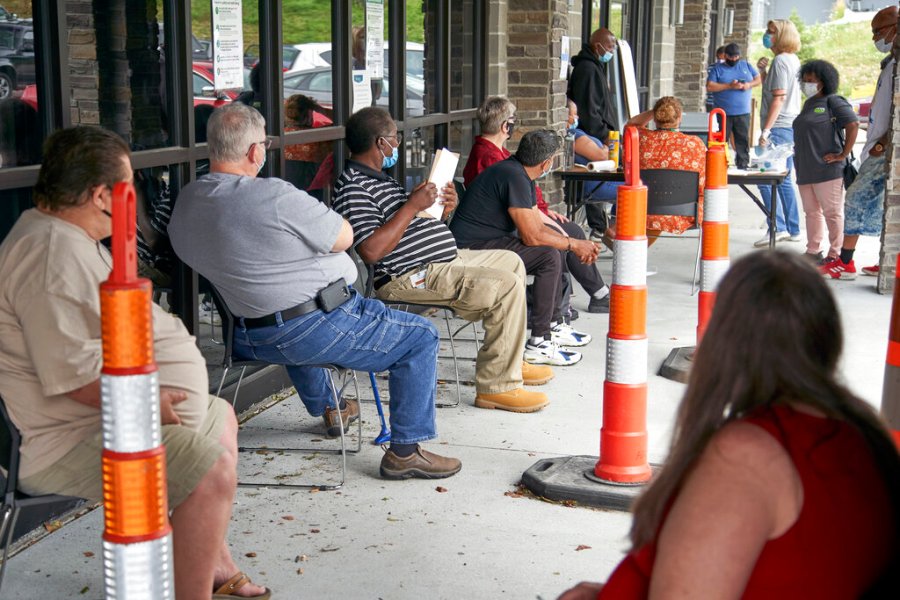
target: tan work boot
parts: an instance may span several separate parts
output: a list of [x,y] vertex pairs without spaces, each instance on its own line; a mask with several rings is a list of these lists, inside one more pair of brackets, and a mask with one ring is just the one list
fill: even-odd
[[458,459],[442,456],[426,451],[417,445],[416,451],[408,456],[402,458],[386,447],[380,466],[380,474],[387,479],[405,479],[412,478],[433,479],[450,477],[460,471],[461,463]]
[[534,412],[538,411],[550,403],[545,393],[527,391],[522,388],[518,388],[510,391],[493,394],[477,393],[474,403],[476,407],[490,409],[497,409],[523,413]]
[[554,374],[550,366],[534,364],[522,361],[522,371],[523,381],[525,385],[542,385],[553,379]]
[[348,432],[350,423],[356,421],[359,417],[359,406],[356,400],[347,399],[345,408],[340,411],[340,419],[338,416],[338,411],[330,406],[326,408],[323,417],[325,423],[327,436],[333,438],[341,435],[340,428],[342,424],[345,433]]

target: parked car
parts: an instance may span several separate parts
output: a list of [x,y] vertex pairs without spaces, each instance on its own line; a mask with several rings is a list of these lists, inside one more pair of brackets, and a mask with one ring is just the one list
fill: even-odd
[[[309,61],[302,55],[301,50],[293,46],[283,45],[282,62],[283,71],[287,72],[302,71],[313,69],[316,65]],[[259,44],[253,44],[246,47],[244,57],[244,64],[248,67],[253,67],[258,63],[260,54]]]
[[10,97],[13,92],[35,82],[34,36],[32,20],[16,20],[0,21],[0,100]]
[[0,19],[2,19],[7,20],[12,18],[12,14],[7,11],[4,7],[0,6]]
[[[326,66],[293,73],[285,74],[284,78],[283,89],[284,98],[286,99],[295,94],[303,94],[314,99],[326,108],[333,107],[333,89],[332,70],[330,66]],[[423,94],[408,84],[406,94],[407,112],[412,116],[420,116],[424,114],[424,103]],[[385,108],[389,107],[389,79],[387,70],[385,70],[386,78],[382,84],[381,93],[375,104]]]
[[[201,104],[211,104],[218,106],[225,102],[229,102],[235,99],[243,90],[228,90],[216,97],[214,87],[214,68],[212,62],[204,61],[195,61],[193,64],[193,71],[192,75],[193,83],[193,88],[194,106]],[[250,69],[244,66],[243,73],[243,89],[251,89],[249,77],[250,75]]]

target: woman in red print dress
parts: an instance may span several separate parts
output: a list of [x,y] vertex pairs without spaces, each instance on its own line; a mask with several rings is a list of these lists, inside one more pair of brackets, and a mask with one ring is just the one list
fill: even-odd
[[722,280],[710,324],[696,353],[691,377],[677,416],[671,451],[661,472],[635,504],[631,539],[633,548],[604,584],[582,583],[562,595],[560,600],[659,598],[673,599],[900,598],[900,455],[875,411],[840,383],[836,371],[842,344],[841,320],[833,297],[816,269],[797,252],[751,253],[734,264]]
[[[667,169],[693,171],[699,173],[699,192],[698,196],[699,210],[702,219],[702,202],[705,179],[706,149],[700,137],[679,133],[683,110],[681,102],[675,97],[667,96],[659,99],[651,110],[646,111],[629,120],[626,125],[639,127],[640,169]],[[648,245],[653,244],[661,232],[680,234],[694,226],[695,218],[686,216],[649,214],[647,218]],[[614,227],[606,231],[610,240],[614,238]],[[657,129],[651,130],[646,127],[652,119]]]

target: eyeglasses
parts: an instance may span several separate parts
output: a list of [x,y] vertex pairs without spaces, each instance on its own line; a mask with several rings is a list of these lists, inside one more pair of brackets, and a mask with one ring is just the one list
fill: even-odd
[[251,144],[247,152],[248,154],[253,151],[254,146],[259,145],[263,145],[266,150],[270,148],[272,144],[272,139],[264,139],[264,140]]
[[384,135],[380,137],[386,138],[391,138],[395,140],[399,146],[403,141],[403,136],[402,132],[398,131],[395,134],[391,135]]

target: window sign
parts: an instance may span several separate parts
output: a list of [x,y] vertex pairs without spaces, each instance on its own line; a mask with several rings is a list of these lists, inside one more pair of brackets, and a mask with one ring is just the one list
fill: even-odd
[[383,79],[384,43],[384,5],[382,0],[366,0],[366,43],[367,69],[371,79]]
[[244,88],[244,79],[242,9],[241,0],[211,0],[213,37],[214,86],[216,90],[239,89]]
[[561,36],[561,43],[560,66],[559,79],[567,79],[568,75],[568,69],[570,62],[570,36]]

